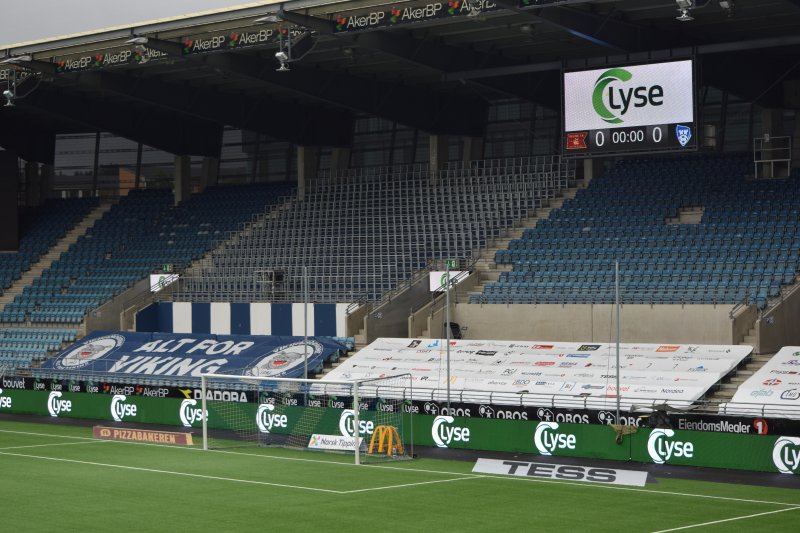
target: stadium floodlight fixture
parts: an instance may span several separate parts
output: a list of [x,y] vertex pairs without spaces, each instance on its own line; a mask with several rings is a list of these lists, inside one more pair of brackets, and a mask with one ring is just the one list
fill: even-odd
[[688,9],[682,9],[680,15],[676,17],[676,20],[683,22],[688,22],[694,20],[694,19],[691,15]]
[[149,40],[148,37],[142,36],[137,36],[133,38],[126,41],[125,44],[132,45],[139,45],[139,46],[148,44]]
[[276,70],[279,72],[283,72],[290,71],[289,66],[288,68],[288,63],[290,59],[289,55],[285,51],[281,50],[275,53],[275,57],[280,63],[280,67]]
[[33,57],[29,55],[22,55],[20,56],[10,57],[0,62],[0,64],[4,64],[17,65],[17,64],[31,62]]
[[7,102],[4,107],[13,107],[14,105],[14,101],[15,97],[14,93],[10,90],[5,90],[2,95],[6,98]]
[[274,23],[279,23],[284,21],[279,15],[275,14],[271,14],[257,19],[253,22],[257,24]]

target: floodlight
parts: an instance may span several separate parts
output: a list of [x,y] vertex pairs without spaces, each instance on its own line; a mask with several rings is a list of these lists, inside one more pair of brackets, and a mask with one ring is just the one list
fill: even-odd
[[257,19],[253,22],[257,24],[274,23],[278,23],[283,22],[282,18],[276,14],[271,14]]
[[694,19],[691,15],[687,9],[683,9],[678,17],[676,17],[676,20],[683,22],[688,22],[694,20]]
[[148,44],[149,40],[148,37],[140,36],[138,36],[126,41],[125,44],[132,45],[143,45]]
[[289,57],[287,53],[281,50],[275,53],[275,57],[279,62],[284,63],[289,61]]
[[14,93],[10,90],[5,90],[2,95],[6,98],[7,102],[4,107],[10,107],[14,106],[14,101],[15,97]]
[[677,4],[679,10],[686,10],[691,9],[695,7],[694,2],[694,0],[676,0],[676,4]]
[[32,62],[32,56],[28,55],[22,55],[20,56],[10,57],[0,62],[0,64],[8,64],[15,65],[21,63],[28,62]]

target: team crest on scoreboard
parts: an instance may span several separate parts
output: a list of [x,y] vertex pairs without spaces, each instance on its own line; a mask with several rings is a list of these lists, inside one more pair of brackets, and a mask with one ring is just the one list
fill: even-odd
[[676,136],[678,141],[683,148],[688,144],[692,137],[692,132],[690,127],[681,125],[676,125]]

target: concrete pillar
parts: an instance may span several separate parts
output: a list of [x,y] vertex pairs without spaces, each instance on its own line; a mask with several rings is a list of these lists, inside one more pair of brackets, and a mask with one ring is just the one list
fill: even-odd
[[463,138],[463,161],[466,162],[483,159],[484,141],[483,137],[472,137],[468,136]]
[[219,158],[207,156],[203,158],[202,162],[201,179],[200,188],[201,192],[209,187],[218,185],[219,175],[219,165],[220,163]]
[[26,198],[25,205],[33,207],[41,205],[42,201],[41,192],[41,187],[38,164],[33,162],[25,162],[25,176],[26,190],[25,189]]
[[55,177],[54,165],[42,165],[40,171],[41,197],[43,201],[54,197]]
[[318,166],[318,148],[310,146],[297,146],[297,169],[298,191],[298,198],[302,201],[305,194],[307,184],[316,179]]
[[343,171],[349,168],[351,152],[350,147],[334,147],[331,151],[331,161],[330,165],[332,173],[339,171]]
[[429,140],[429,161],[431,176],[435,178],[435,172],[443,169],[449,158],[449,150],[448,137],[445,135],[430,135]]
[[175,201],[175,205],[190,197],[192,191],[191,170],[191,161],[190,156],[184,155],[176,155],[174,159],[174,187],[173,189]]

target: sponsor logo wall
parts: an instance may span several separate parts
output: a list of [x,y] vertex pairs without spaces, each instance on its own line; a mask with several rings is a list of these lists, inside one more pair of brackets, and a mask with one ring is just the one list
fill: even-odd
[[741,384],[729,403],[720,406],[720,414],[743,415],[751,415],[756,414],[769,417],[783,417],[795,419],[800,419],[800,346],[791,346],[783,348],[747,380]]
[[87,373],[111,375],[181,377],[198,377],[204,373],[210,373],[282,377],[302,377],[304,369],[304,353],[307,354],[309,368],[314,368],[343,347],[327,338],[309,338],[307,346],[300,337],[256,337],[246,336],[188,335],[94,332],[42,365],[42,370],[67,371],[76,375]]
[[[686,406],[699,398],[751,353],[752,348],[745,346],[630,344],[622,344],[620,348],[620,369],[616,368],[615,346],[608,344],[523,342],[506,341],[450,340],[451,390],[527,393],[522,400],[533,404],[553,401],[557,407],[576,407],[575,397],[584,398],[588,408],[604,409],[610,406],[607,400],[621,394],[623,406],[627,407],[641,400],[665,400],[674,406]],[[411,373],[415,388],[446,389],[446,341],[434,339],[381,338],[357,353],[327,375],[330,380],[368,378],[401,373]],[[620,391],[615,390],[618,370],[620,375]]]
[[[781,435],[762,435],[641,428],[617,442],[616,433],[612,427],[596,424],[569,423],[421,414],[416,413],[402,422],[413,427],[414,444],[434,447],[522,453],[556,457],[566,456],[638,461],[644,463],[704,466],[795,474],[800,471],[800,437]],[[0,397],[9,398],[11,407],[1,412],[24,413],[54,417],[127,421],[185,427],[190,415],[193,427],[198,428],[199,414],[189,415],[186,410],[198,407],[185,399],[18,389],[3,389]],[[276,403],[247,402],[240,406],[240,413],[253,421],[253,429],[264,433],[285,434],[294,433],[307,408]],[[322,407],[315,417],[313,434],[354,438],[352,424],[348,428],[346,414],[339,408]],[[371,410],[361,412],[360,421],[366,422],[359,436],[365,439],[381,413]],[[215,402],[211,402],[207,413],[210,428],[225,428],[224,417],[215,414]]]

